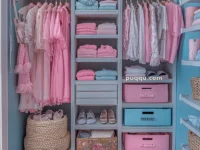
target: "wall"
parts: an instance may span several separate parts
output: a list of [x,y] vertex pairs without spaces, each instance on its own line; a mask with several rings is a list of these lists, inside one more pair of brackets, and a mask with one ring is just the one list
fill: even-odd
[[[18,50],[18,45],[16,42],[14,27],[13,22],[14,13],[13,12],[13,8],[9,1],[8,4],[8,16],[9,14],[8,21],[8,26],[11,34],[11,38],[12,37],[10,40],[8,35],[8,39],[8,85],[8,150],[23,150],[23,142],[25,127],[26,115],[22,113],[20,113],[18,109],[19,99],[19,95],[15,93],[17,82],[17,76],[18,75],[14,74],[14,69],[16,62],[16,58]],[[12,18],[10,21],[10,8],[12,11]],[[22,6],[24,0],[20,0],[20,5]],[[12,51],[10,51],[10,47],[11,45]],[[12,39],[12,43],[10,46],[10,43]],[[18,6],[19,8],[19,4],[18,2]],[[11,27],[9,26],[12,25]]]
[[[184,144],[188,143],[187,139],[188,131],[186,127],[182,125],[180,125],[180,118],[182,117],[187,118],[187,116],[191,114],[200,116],[200,112],[197,111],[193,109],[179,100],[179,95],[182,94],[186,94],[191,95],[191,88],[190,79],[191,77],[200,76],[200,68],[196,67],[184,66],[181,65],[181,60],[188,60],[188,40],[191,39],[200,38],[200,31],[198,32],[194,32],[188,33],[183,35],[182,38],[181,42],[178,56],[177,73],[177,100],[176,98],[177,104],[177,117],[176,115],[177,120],[176,125],[177,123],[176,130],[176,150],[179,150],[180,148],[180,144]],[[189,6],[193,6],[197,4],[195,3],[191,4],[186,4],[182,7],[185,8]]]

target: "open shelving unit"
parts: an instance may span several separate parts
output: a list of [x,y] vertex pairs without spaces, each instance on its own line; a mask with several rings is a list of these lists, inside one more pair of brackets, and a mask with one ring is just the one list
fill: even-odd
[[200,61],[194,61],[186,60],[182,60],[182,65],[188,66],[192,66],[199,67],[200,65]]
[[200,101],[198,100],[194,100],[191,96],[187,95],[184,95],[180,94],[180,98],[178,98],[186,104],[194,108],[195,109],[200,111]]

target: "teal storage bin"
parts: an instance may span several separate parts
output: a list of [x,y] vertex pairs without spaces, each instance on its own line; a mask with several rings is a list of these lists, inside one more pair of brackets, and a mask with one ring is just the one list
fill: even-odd
[[172,123],[171,114],[172,116],[171,109],[166,108],[168,109],[124,109],[124,125],[129,126],[171,126]]

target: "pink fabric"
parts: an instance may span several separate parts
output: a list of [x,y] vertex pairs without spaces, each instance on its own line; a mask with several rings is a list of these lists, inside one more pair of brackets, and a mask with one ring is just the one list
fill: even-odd
[[77,35],[93,35],[97,34],[96,31],[89,31],[85,32],[76,32]]
[[168,19],[168,26],[166,42],[166,61],[168,61],[172,63],[174,61],[178,48],[179,41],[181,29],[181,27],[184,27],[182,13],[179,6],[176,4],[172,2],[168,3],[165,4],[165,5],[167,9],[167,16],[172,19]]
[[92,55],[86,54],[78,54],[77,57],[80,58],[96,58],[97,56],[98,55],[94,55],[90,54]]
[[116,58],[117,56],[116,52],[112,53],[114,54],[98,54],[98,56],[96,57],[101,58]]
[[149,64],[151,57],[151,52],[150,39],[149,20],[149,12],[147,6],[147,4],[145,3],[143,3],[144,19],[144,30],[145,40],[144,49],[146,53],[145,59],[147,63],[148,62]]
[[97,46],[96,45],[92,45],[86,44],[87,45],[83,45],[78,48],[80,48],[93,49],[97,49]]
[[200,39],[190,39],[189,42],[189,60],[195,60],[196,54],[197,56],[198,51],[200,48]]
[[95,55],[97,54],[97,50],[93,49],[89,49],[79,48],[77,52],[78,55],[84,54],[88,54]]
[[113,49],[111,46],[105,45],[101,45],[101,48],[98,49],[97,56],[100,57],[117,57],[117,50]]
[[81,70],[77,72],[76,77],[80,77],[89,76],[95,76],[95,72],[92,70]]
[[200,25],[200,19],[195,20],[192,24],[192,26],[199,25]]
[[115,30],[99,30],[98,28],[97,33],[98,34],[116,34],[118,32]]
[[79,32],[96,32],[96,30],[94,29],[79,29],[75,31]]
[[194,22],[194,13],[197,9],[198,11],[198,7],[187,7],[186,10],[186,20],[185,18],[186,24],[186,28],[193,26],[192,25],[193,20]]
[[108,30],[109,29],[114,30],[118,29],[116,28],[116,24],[114,23],[103,23],[98,25],[98,30],[106,30],[104,29]]
[[76,29],[96,29],[96,23],[79,23],[81,24],[77,24]]
[[77,79],[81,81],[85,81],[94,80],[95,76],[85,76],[83,77],[77,77]]
[[173,32],[173,36],[172,45],[170,53],[171,55],[170,54],[170,58],[169,62],[173,64],[174,61],[176,57],[179,46],[179,44],[181,33],[181,28],[184,28],[184,24],[182,12],[181,7],[178,5],[176,5],[176,7],[174,22],[173,27],[174,25]]

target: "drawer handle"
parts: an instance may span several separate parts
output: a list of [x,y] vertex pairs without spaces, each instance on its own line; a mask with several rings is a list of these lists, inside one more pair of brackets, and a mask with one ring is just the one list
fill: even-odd
[[141,147],[146,148],[155,148],[157,146],[154,144],[141,144]]
[[141,117],[140,120],[143,121],[155,121],[155,118],[151,117]]
[[149,95],[145,94],[141,94],[140,97],[143,98],[154,98],[156,96],[152,94]]

